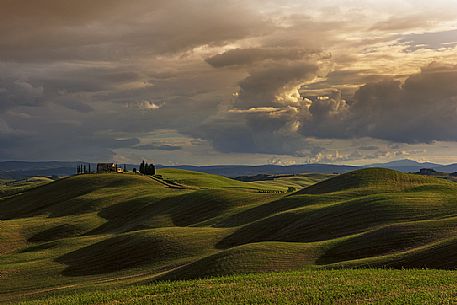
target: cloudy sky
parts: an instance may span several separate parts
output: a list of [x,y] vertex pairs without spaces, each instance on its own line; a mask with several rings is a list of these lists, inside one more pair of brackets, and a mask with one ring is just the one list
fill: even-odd
[[0,160],[72,160],[134,162],[144,159],[164,164],[288,164],[308,162],[362,164],[407,158],[445,163],[457,162],[457,0],[323,0],[319,1],[303,0],[77,0],[0,0]]

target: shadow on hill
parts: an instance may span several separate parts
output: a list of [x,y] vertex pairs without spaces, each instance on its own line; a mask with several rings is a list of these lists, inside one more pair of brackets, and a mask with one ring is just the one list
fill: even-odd
[[177,259],[189,259],[198,255],[208,254],[213,248],[215,243],[226,234],[224,230],[218,229],[176,228],[164,228],[162,229],[133,232],[116,236],[66,254],[55,260],[58,262],[69,266],[63,271],[63,275],[74,276],[90,275],[117,272],[129,268],[139,267],[145,265],[157,265],[165,263],[169,263]]
[[[77,215],[92,212],[98,209],[100,204],[106,203],[108,198],[115,196],[115,194],[103,193],[103,189],[120,189],[141,185],[147,188],[158,183],[140,176],[128,175],[103,174],[101,175],[82,175],[65,178],[28,191],[20,195],[4,201],[0,203],[0,220],[30,217],[41,215],[47,215],[51,217],[57,217],[71,215]],[[100,191],[104,196],[95,197],[85,196],[97,191]]]
[[208,256],[163,275],[157,280],[180,280],[201,278],[230,275],[242,273],[277,272],[301,269],[314,264],[321,251],[319,245],[310,245],[294,243],[263,242],[261,243],[255,243],[233,248]]
[[43,231],[37,233],[28,239],[29,242],[38,242],[58,240],[64,238],[78,236],[82,234],[88,230],[85,226],[70,224],[62,224]]
[[326,265],[331,268],[384,268],[403,269],[407,268],[422,269],[440,269],[453,270],[457,269],[457,258],[455,254],[457,251],[457,240],[453,234],[445,238],[441,239],[426,244],[426,245],[410,249],[408,251],[393,253],[389,255],[364,258],[356,260],[345,261],[340,263]]
[[141,197],[107,207],[99,211],[99,215],[108,221],[88,234],[97,234],[130,231],[167,226],[176,226],[181,227],[197,225],[203,222],[207,222],[218,217],[223,217],[229,210],[239,208],[240,206],[254,204],[266,198],[261,194],[239,191],[219,190],[204,190],[194,191],[170,197],[160,199],[160,200],[148,197]]
[[62,274],[70,276],[76,276],[109,273],[119,271],[127,268],[138,267],[149,263],[160,262],[165,260],[170,257],[176,258],[181,254],[182,257],[188,255],[179,243],[158,238],[137,235],[135,236],[118,236],[75,251],[65,255],[55,261],[68,265]]
[[317,264],[323,265],[363,258],[379,256],[407,250],[422,246],[434,241],[454,235],[457,231],[457,218],[452,218],[447,220],[421,221],[389,225],[376,230],[367,232],[362,234],[336,243],[325,251],[321,257],[317,260]]
[[20,251],[22,252],[33,252],[42,251],[55,248],[59,246],[58,242],[56,241],[51,241],[49,242],[45,242],[37,245],[33,245],[25,248]]
[[306,208],[288,211],[254,222],[243,227],[219,243],[218,247],[225,248],[253,242],[268,241],[283,241],[310,242],[327,240],[363,232],[373,227],[405,221],[421,220],[455,216],[457,212],[457,205],[454,197],[450,197],[436,193],[412,193],[407,196],[396,194],[384,194],[365,196],[315,210]]
[[250,209],[244,210],[231,216],[216,224],[217,227],[231,227],[245,225],[282,212],[289,210],[323,204],[332,204],[340,200],[347,199],[348,196],[343,195],[339,196],[333,194],[329,195],[324,194],[322,195],[307,195],[309,194],[301,195],[297,195],[293,194],[273,201],[271,202],[256,206]]
[[457,238],[452,238],[444,241],[435,243],[420,249],[415,249],[402,255],[398,255],[384,261],[382,261],[372,267],[376,267],[376,265],[384,267],[401,269],[402,268],[413,268],[450,269],[452,270],[457,269],[457,256],[455,255],[457,252]]

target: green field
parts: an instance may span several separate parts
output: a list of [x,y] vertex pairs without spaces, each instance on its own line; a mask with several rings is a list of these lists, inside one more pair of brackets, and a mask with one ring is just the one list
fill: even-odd
[[[438,300],[449,303],[457,297],[456,285],[457,251],[457,184],[441,179],[378,169],[366,169],[334,177],[309,174],[281,177],[269,181],[242,182],[218,176],[164,168],[155,178],[132,174],[89,174],[66,178],[0,198],[0,302],[14,302],[37,299],[36,304],[47,302],[52,304],[131,303],[181,304],[209,302],[220,304],[253,303],[348,303],[390,302],[398,299],[400,303],[434,303]],[[287,194],[289,186],[298,190]],[[242,275],[248,273],[264,273],[255,275]]]
[[0,198],[2,198],[14,195],[25,192],[25,191],[54,181],[50,178],[42,177],[32,177],[25,179],[16,181],[12,180],[4,179],[0,179]]
[[231,276],[199,280],[143,284],[117,289],[90,290],[83,292],[63,293],[55,292],[51,295],[34,301],[25,302],[22,304],[47,304],[51,305],[74,304],[207,304],[337,304],[455,304],[457,295],[457,284],[454,271],[428,270],[366,270],[338,270],[289,272]]

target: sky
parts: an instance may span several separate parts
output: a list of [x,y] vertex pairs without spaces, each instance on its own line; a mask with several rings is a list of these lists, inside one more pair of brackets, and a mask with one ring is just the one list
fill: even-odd
[[142,160],[168,165],[181,164],[209,165],[214,164],[275,164],[284,165],[306,163],[367,164],[402,159],[443,163],[457,163],[457,0],[320,0],[227,0],[221,1],[199,0],[0,0],[0,160],[69,160],[135,162]]

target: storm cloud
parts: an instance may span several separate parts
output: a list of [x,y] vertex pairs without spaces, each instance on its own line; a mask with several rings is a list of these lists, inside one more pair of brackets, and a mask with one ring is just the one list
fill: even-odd
[[338,162],[388,159],[400,156],[415,156],[418,151],[437,151],[440,145],[452,146],[457,140],[457,66],[457,50],[454,40],[457,5],[454,1],[439,0],[432,3],[406,1],[347,1],[329,0],[317,2],[287,0],[275,1],[143,0],[57,1],[0,0],[0,149],[0,159],[112,160],[130,162],[149,158],[161,163],[254,163],[277,162],[288,164],[295,162]]
[[[360,87],[352,96],[344,99],[339,91],[328,92],[326,96],[305,96],[300,98],[291,94],[289,103],[283,103],[277,90],[289,91],[288,84],[279,74],[271,73],[280,76],[271,78],[274,82],[258,81],[266,87],[261,87],[255,82],[249,82],[251,75],[240,83],[240,95],[234,104],[235,110],[231,110],[231,120],[212,123],[212,128],[206,128],[204,136],[214,140],[217,147],[224,151],[251,152],[266,152],[283,153],[288,152],[300,156],[307,148],[306,138],[312,137],[326,139],[354,139],[366,137],[400,143],[431,143],[435,141],[453,141],[457,139],[457,66],[433,63],[423,68],[419,73],[409,76],[405,81],[387,80],[367,84]],[[295,85],[295,79],[307,80],[306,75],[300,75],[297,79],[293,73],[287,74],[291,85]],[[259,101],[255,104],[248,104],[248,109],[243,111],[238,108],[245,101]],[[243,85],[254,93],[261,92],[246,99]],[[242,139],[237,143],[236,138]],[[223,139],[230,139],[226,143]],[[294,66],[299,69],[300,65]]]

